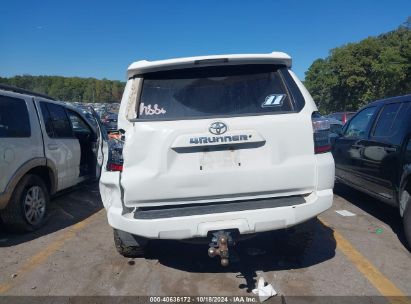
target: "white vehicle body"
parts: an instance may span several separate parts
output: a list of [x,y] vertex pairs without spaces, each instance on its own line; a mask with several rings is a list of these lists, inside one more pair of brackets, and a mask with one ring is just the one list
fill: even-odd
[[[227,229],[238,230],[240,234],[248,234],[285,228],[298,224],[316,216],[331,207],[333,198],[334,162],[330,153],[314,154],[312,113],[318,110],[307,90],[291,70],[291,58],[282,52],[270,54],[206,56],[157,61],[153,62],[141,61],[132,64],[128,70],[128,80],[121,103],[119,114],[119,129],[124,129],[123,172],[103,170],[100,182],[100,190],[110,225],[116,229],[149,239],[185,239],[208,236],[209,232]],[[177,119],[151,119],[150,114],[157,117],[170,110],[155,104],[142,104],[141,100],[143,83],[147,73],[187,69],[194,74],[206,67],[214,68],[249,65],[256,69],[270,65],[280,66],[288,76],[288,80],[293,82],[293,92],[287,91],[290,95],[298,93],[304,102],[300,109],[286,112],[231,115],[221,115],[217,113],[211,117],[192,117]],[[214,123],[225,125],[224,135],[210,134]],[[277,95],[267,95],[265,103],[274,104]],[[147,119],[141,119],[142,112]]]

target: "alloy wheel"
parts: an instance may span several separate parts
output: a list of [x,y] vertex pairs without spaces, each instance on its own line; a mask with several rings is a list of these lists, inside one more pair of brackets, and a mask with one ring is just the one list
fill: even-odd
[[29,188],[27,191],[24,202],[24,209],[25,217],[29,224],[34,225],[39,224],[42,220],[45,214],[46,210],[46,200],[44,192],[41,187],[36,185]]

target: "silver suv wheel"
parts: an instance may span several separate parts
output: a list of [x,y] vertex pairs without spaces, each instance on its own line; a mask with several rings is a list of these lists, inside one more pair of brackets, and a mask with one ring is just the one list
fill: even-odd
[[6,228],[7,229],[12,232],[26,232],[33,231],[41,227],[44,223],[47,217],[48,207],[50,199],[48,189],[44,181],[40,176],[33,174],[27,174],[19,181],[7,206],[2,210],[0,210],[0,216]]
[[46,200],[44,192],[40,186],[35,185],[35,186],[30,187],[27,191],[24,201],[24,214],[26,219],[31,225],[35,225],[39,224],[42,220],[46,212]]

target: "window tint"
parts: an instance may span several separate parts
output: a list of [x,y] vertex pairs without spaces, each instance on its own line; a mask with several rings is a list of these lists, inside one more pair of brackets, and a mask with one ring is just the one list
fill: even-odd
[[362,137],[366,136],[366,131],[372,117],[375,111],[375,107],[370,107],[365,109],[360,112],[354,117],[349,121],[349,124],[344,133],[345,138],[346,137]]
[[72,111],[68,110],[68,115],[72,125],[73,131],[75,132],[92,133],[91,129],[90,128],[84,120],[76,113]]
[[25,102],[23,99],[10,97],[6,96],[0,96],[0,138],[19,137],[31,137],[30,122],[27,107]]
[[47,107],[47,104],[41,101],[40,106],[47,134],[51,138],[55,137],[54,131],[53,129],[52,122],[49,111]]
[[208,117],[230,115],[255,114],[269,114],[275,112],[289,112],[294,110],[292,102],[288,94],[283,81],[278,72],[278,67],[270,65],[246,65],[242,66],[228,66],[196,68],[149,73],[144,75],[139,107],[136,114],[139,118],[152,120],[163,119],[178,119]]
[[72,138],[73,134],[70,123],[65,111],[64,107],[56,104],[48,103],[41,102],[41,108],[42,112],[45,122],[46,130],[49,137],[56,138]]
[[409,109],[411,107],[411,103],[409,102],[403,102],[397,114],[391,127],[392,134],[390,135],[393,135],[397,133],[397,131],[401,132],[401,127],[404,127],[403,122],[408,120],[410,116]]
[[379,116],[373,135],[376,137],[384,137],[389,136],[395,134],[401,124],[397,123],[401,121],[396,119],[401,107],[401,103],[396,103],[390,104],[384,106]]

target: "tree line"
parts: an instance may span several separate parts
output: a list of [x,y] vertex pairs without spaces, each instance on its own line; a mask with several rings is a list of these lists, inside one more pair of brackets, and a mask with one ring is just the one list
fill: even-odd
[[315,60],[305,74],[305,85],[313,97],[322,114],[339,111],[355,111],[372,101],[383,98],[411,93],[411,16],[407,21],[396,30],[374,37],[370,37],[357,43],[351,43],[332,49],[327,57]]
[[46,94],[58,100],[75,102],[73,101],[84,102],[119,102],[122,96],[125,84],[124,82],[117,81],[113,81],[105,79],[100,80],[92,78],[69,77],[53,76],[38,76],[24,75],[22,76],[16,76],[8,78],[4,78],[0,77],[0,83],[9,85],[40,93]]

